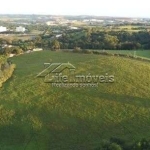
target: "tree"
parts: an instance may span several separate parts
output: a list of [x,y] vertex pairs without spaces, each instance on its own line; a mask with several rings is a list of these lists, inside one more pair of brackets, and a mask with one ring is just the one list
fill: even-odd
[[21,54],[23,52],[21,48],[17,47],[15,47],[12,51],[13,54]]
[[38,36],[36,37],[34,42],[35,46],[40,47],[42,47],[42,40],[41,36]]
[[56,39],[52,41],[51,46],[52,50],[59,50],[60,48],[60,44],[58,40]]
[[79,47],[74,47],[73,52],[81,52],[81,48]]
[[6,55],[11,53],[12,52],[12,48],[6,47],[3,49],[3,53]]
[[104,39],[105,49],[116,49],[117,45],[119,41],[117,37],[118,36],[114,36],[106,34],[105,36],[104,34]]
[[110,150],[122,150],[121,146],[115,143],[113,143],[107,148]]

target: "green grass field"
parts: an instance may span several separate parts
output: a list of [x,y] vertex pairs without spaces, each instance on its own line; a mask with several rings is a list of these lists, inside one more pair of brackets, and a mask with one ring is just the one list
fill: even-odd
[[[150,63],[125,58],[110,56],[106,56],[87,54],[83,54],[59,52],[44,51],[42,52],[36,52],[22,55],[11,58],[11,61],[16,64],[16,69],[13,75],[3,86],[0,90],[0,148],[3,150],[93,150],[100,145],[102,140],[106,140],[112,137],[122,138],[130,142],[143,138],[149,138],[150,122]],[[94,75],[102,75],[106,73],[115,76],[115,83],[99,83],[99,88],[61,88],[51,87],[49,83],[44,83],[42,78],[36,78],[36,75],[43,70],[43,63],[52,61],[53,62],[71,62],[76,68],[76,74],[86,74],[90,73]]]
[[[114,53],[119,54],[117,53],[121,54],[125,54],[134,56],[134,52],[136,56],[150,58],[150,50],[105,50],[105,51],[110,53]],[[102,50],[101,49],[101,51],[102,51]]]

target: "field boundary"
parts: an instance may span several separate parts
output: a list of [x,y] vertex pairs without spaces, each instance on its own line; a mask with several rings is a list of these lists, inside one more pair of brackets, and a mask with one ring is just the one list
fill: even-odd
[[129,54],[115,53],[111,53],[107,51],[92,50],[85,50],[79,49],[81,50],[61,50],[64,52],[71,52],[76,53],[91,54],[101,55],[112,56],[121,57],[133,59],[143,61],[150,62],[150,58],[148,58],[140,56],[135,55],[135,57],[133,53],[133,55]]

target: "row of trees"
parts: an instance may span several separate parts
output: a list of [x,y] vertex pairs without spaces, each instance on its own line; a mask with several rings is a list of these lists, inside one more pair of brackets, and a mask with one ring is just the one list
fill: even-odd
[[82,30],[73,31],[65,30],[67,31],[63,32],[61,37],[57,38],[56,39],[54,35],[45,36],[41,36],[37,43],[36,39],[34,42],[36,46],[41,46],[45,48],[49,48],[51,49],[55,48],[68,49],[72,49],[75,47],[79,47],[82,49],[98,49],[121,50],[119,49],[125,50],[144,49],[150,49],[150,32],[146,31],[133,32],[121,31],[102,31],[91,29],[80,29]]
[[133,32],[133,33],[122,31],[109,31],[111,32],[105,31],[100,31],[86,30],[81,31],[83,32],[73,33],[69,33],[63,34],[63,36],[59,39],[60,43],[62,46],[62,48],[70,48],[68,49],[78,46],[76,47],[80,47],[83,49],[120,49],[124,50],[143,49],[150,49],[150,32],[144,31],[146,32]]
[[32,49],[36,47],[40,47],[46,49],[54,49],[52,50],[61,49],[74,49],[74,47],[79,47],[82,49],[99,49],[120,50],[125,50],[146,49],[150,49],[150,32],[146,31],[133,32],[121,31],[102,31],[94,29],[82,29],[73,31],[67,30],[63,31],[63,32],[60,37],[56,37],[56,35],[55,34],[43,35],[43,34],[36,37],[31,40],[21,41],[23,40],[12,40],[0,39],[0,46],[4,44],[10,44],[16,47],[18,47],[24,51]]

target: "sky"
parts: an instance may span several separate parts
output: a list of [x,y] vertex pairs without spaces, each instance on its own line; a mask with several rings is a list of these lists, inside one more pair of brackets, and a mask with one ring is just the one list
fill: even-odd
[[105,16],[126,17],[143,17],[150,18],[150,2],[147,0],[36,0],[2,0],[0,3],[0,14],[39,14],[60,15],[86,15]]

